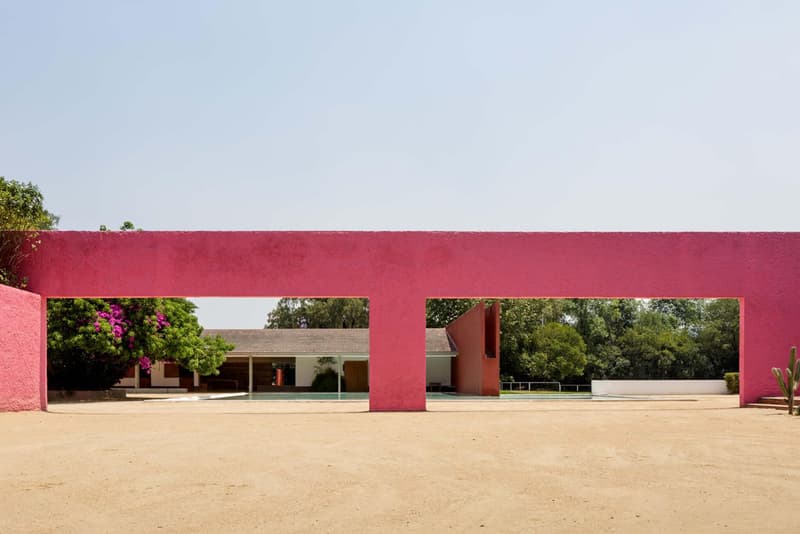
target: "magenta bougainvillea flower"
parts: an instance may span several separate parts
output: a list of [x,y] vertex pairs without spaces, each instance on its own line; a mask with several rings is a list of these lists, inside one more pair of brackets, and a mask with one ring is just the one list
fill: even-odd
[[101,331],[101,326],[100,319],[105,320],[111,327],[111,331],[115,338],[121,339],[131,323],[125,317],[123,308],[117,304],[110,304],[110,312],[102,311],[98,311],[97,314],[98,320],[95,321],[94,326],[96,332]]
[[138,359],[140,367],[145,373],[150,374],[152,366],[152,363],[148,356],[143,356]]

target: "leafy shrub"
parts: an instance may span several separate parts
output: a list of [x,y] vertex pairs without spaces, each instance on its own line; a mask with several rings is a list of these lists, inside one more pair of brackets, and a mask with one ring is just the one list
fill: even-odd
[[732,394],[739,394],[739,372],[730,372],[724,374],[724,378],[727,388],[728,392]]
[[196,306],[187,299],[48,299],[47,308],[48,336],[48,386],[52,389],[79,390],[104,390],[116,384],[125,374],[127,369],[138,362],[143,372],[148,373],[152,363],[161,360],[173,360],[184,368],[204,375],[218,374],[217,369],[225,360],[226,353],[234,348],[220,337],[202,336],[202,329],[194,312]]
[[[337,392],[338,388],[338,374],[333,368],[326,368],[319,371],[314,378],[311,385],[311,390],[315,392]],[[342,381],[342,391],[345,391],[345,383],[343,378]]]

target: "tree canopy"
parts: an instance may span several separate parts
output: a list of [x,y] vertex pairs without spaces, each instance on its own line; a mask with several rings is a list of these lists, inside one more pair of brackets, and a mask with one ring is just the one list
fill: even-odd
[[47,230],[54,229],[58,222],[59,218],[45,209],[43,204],[44,198],[37,186],[31,183],[25,183],[0,177],[0,230]]
[[478,299],[428,299],[426,303],[426,324],[428,328],[441,328],[446,326],[465,313],[477,303]]
[[268,315],[265,328],[369,328],[369,299],[357,298],[281,298],[274,309]]
[[0,177],[0,283],[21,288],[27,286],[27,280],[18,270],[27,250],[34,250],[38,244],[36,230],[50,230],[56,228],[59,218],[45,209],[43,196],[38,187],[30,183],[25,183]]
[[[567,379],[581,382],[604,378],[719,378],[726,372],[738,370],[739,330],[739,307],[736,299],[503,299],[501,303],[501,374],[504,379],[562,381]],[[477,301],[466,299],[450,299],[448,303],[433,299],[428,301],[427,326],[432,327],[445,326],[439,310],[466,310]],[[584,344],[585,363],[576,355],[580,346],[566,328],[556,330],[553,322],[574,329]],[[567,350],[568,344],[556,351],[556,332],[562,334],[561,341],[573,340],[575,351]],[[570,372],[564,361],[577,362]],[[538,350],[547,345],[548,351]]]
[[586,353],[586,345],[578,332],[570,325],[552,322],[539,327],[529,338],[525,351],[518,356],[518,368],[527,376],[534,379],[560,381],[570,377],[580,376],[583,372],[587,362]]

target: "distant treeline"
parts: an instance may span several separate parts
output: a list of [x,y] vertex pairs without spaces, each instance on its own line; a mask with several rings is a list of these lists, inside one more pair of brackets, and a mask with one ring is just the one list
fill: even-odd
[[[621,379],[626,378],[722,378],[723,372],[738,371],[739,347],[739,305],[736,299],[699,300],[695,299],[501,299],[501,374],[503,380],[547,380],[579,382],[605,378]],[[477,301],[466,299],[428,300],[427,315],[429,328],[443,326],[471,307]]]

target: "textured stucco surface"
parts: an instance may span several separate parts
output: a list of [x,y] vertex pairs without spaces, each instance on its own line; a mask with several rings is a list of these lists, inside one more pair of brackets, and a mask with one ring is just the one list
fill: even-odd
[[370,300],[370,359],[369,364],[370,410],[375,411],[423,411],[426,406],[425,304],[425,299],[397,295],[396,299],[383,297]]
[[[447,331],[458,348],[458,357],[453,361],[454,383],[458,393],[474,395],[491,396],[499,396],[499,302],[488,307],[481,301],[449,325]],[[491,352],[496,357],[488,357],[487,352]]]
[[499,396],[500,392],[499,376],[500,362],[500,304],[497,301],[486,309],[484,328],[485,342],[484,346],[487,353],[491,353],[495,356],[490,358],[488,354],[482,359],[482,379],[481,394],[485,396]]
[[447,326],[447,330],[457,347],[458,355],[453,362],[454,384],[458,393],[473,395],[482,395],[484,349],[485,339],[485,304],[480,302]]
[[0,285],[0,411],[37,410],[44,407],[42,393],[44,375],[41,363],[42,355],[41,316],[42,310],[41,306],[42,300],[39,295]]
[[741,402],[752,402],[762,395],[777,393],[769,368],[785,364],[790,345],[800,343],[800,233],[480,233],[412,232],[42,232],[40,249],[28,266],[30,289],[46,297],[177,296],[369,296],[371,312],[370,402],[373,409],[424,409],[425,370],[424,307],[426,297],[729,297],[742,299]]

